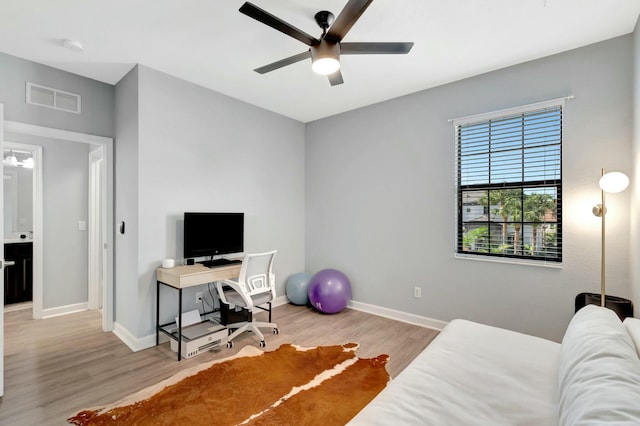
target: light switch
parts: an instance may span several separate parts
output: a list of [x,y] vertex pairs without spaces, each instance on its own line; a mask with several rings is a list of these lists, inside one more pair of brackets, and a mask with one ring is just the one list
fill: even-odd
[[81,219],[78,223],[78,229],[81,231],[86,231],[87,229],[87,222],[82,220]]

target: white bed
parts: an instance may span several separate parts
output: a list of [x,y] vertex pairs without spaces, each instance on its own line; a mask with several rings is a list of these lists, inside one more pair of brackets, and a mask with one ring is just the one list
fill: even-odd
[[[562,344],[531,336],[464,320],[455,320],[448,324],[434,341],[366,407],[350,421],[349,425],[521,425],[600,424],[610,416],[616,424],[640,425],[640,360],[628,331],[613,311],[591,305],[584,308],[574,316]],[[630,319],[628,326],[640,325],[640,321]],[[597,383],[610,381],[600,388],[593,385],[594,379]],[[609,377],[614,369],[620,377]],[[605,392],[607,399],[597,394]],[[621,361],[621,366],[611,368]]]

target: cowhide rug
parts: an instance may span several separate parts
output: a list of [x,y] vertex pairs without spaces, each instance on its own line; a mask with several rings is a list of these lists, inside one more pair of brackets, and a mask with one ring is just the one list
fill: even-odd
[[170,378],[107,406],[82,411],[68,419],[69,423],[80,425],[198,425],[344,425],[385,387],[390,379],[385,367],[389,355],[382,355],[369,359],[360,359],[355,354],[358,345],[351,343],[346,345],[303,348],[288,344],[270,352],[263,352],[249,345],[232,357],[203,364],[180,372]]

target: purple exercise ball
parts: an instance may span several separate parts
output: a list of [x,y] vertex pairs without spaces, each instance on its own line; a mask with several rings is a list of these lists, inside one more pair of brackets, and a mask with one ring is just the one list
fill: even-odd
[[351,298],[351,285],[347,276],[340,271],[335,269],[323,269],[314,275],[309,282],[308,293],[309,301],[318,311],[330,314],[339,312],[344,309]]

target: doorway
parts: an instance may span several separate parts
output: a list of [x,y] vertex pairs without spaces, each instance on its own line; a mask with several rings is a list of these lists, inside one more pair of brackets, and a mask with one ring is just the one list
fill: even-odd
[[5,260],[14,260],[14,265],[9,267],[5,274],[5,297],[6,311],[25,309],[32,309],[33,289],[33,247],[39,245],[34,240],[34,203],[38,194],[36,190],[41,175],[40,162],[42,147],[20,143],[10,142],[4,141],[3,148],[4,206],[3,210],[4,218],[4,242]]
[[33,317],[39,319],[48,316],[67,313],[84,308],[102,309],[102,331],[111,331],[113,327],[113,222],[112,212],[113,200],[113,139],[16,122],[4,121],[5,140],[17,140],[22,143],[31,141],[36,147],[38,139],[87,144],[89,154],[88,158],[89,180],[88,187],[89,191],[88,216],[87,223],[78,222],[80,230],[85,225],[90,241],[88,260],[89,278],[87,282],[87,292],[89,296],[87,302],[57,310],[43,310],[43,293],[44,260],[43,242],[44,238],[42,190],[42,147],[40,146],[40,155],[34,155],[34,170],[41,170],[38,178],[34,173],[34,199],[33,306]]

